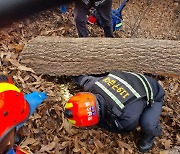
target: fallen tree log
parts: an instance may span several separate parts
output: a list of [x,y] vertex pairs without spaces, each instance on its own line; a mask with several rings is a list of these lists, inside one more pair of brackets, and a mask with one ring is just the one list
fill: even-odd
[[32,68],[36,73],[43,74],[47,74],[55,76],[60,76],[65,75],[72,76],[70,75],[91,74],[98,74],[110,71],[111,70],[126,70],[136,72],[142,72],[151,73],[168,76],[180,76],[180,41],[162,40],[158,40],[118,38],[71,38],[49,37],[38,37],[33,39],[27,44],[25,48],[22,52],[22,58],[21,62],[27,66]]

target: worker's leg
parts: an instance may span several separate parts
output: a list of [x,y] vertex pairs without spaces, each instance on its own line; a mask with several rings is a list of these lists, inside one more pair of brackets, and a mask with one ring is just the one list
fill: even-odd
[[[136,101],[132,103],[128,106],[122,111],[122,114],[118,122],[119,124],[119,129],[123,132],[129,132],[133,130],[137,127],[139,123],[139,119],[146,105],[146,101],[143,99]],[[122,131],[121,129],[122,126]]]
[[106,3],[101,5],[97,7],[97,10],[102,21],[103,25],[104,32],[106,37],[113,37],[113,33],[112,20],[112,0],[108,0]]
[[141,140],[138,146],[139,146],[139,150],[143,152],[148,150],[152,148],[154,143],[154,140],[156,136],[160,136],[162,133],[162,129],[160,125],[159,119],[162,109],[162,102],[155,102],[152,107],[147,107],[142,114],[140,120],[140,125],[142,129],[143,133]]
[[147,106],[149,107],[146,107],[141,116],[140,121],[140,125],[142,129],[143,132],[149,135],[156,136],[157,136],[161,135],[162,131],[159,121],[159,119],[162,109],[162,104],[164,103],[160,102],[156,102],[151,106],[153,107]]
[[74,17],[75,23],[79,37],[88,37],[88,31],[86,25],[87,21],[87,17],[86,16],[88,12],[88,8],[83,2],[79,1],[75,1]]

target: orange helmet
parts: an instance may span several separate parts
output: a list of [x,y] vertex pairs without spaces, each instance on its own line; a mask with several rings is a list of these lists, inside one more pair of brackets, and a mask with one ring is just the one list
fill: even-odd
[[80,92],[82,93],[78,93],[74,96],[69,99],[65,106],[65,110],[64,113],[65,115],[68,119],[68,121],[76,126],[92,126],[97,124],[99,120],[97,107],[97,101],[95,97],[92,93],[84,92]]
[[[0,141],[14,128],[28,119],[30,113],[30,109],[29,105],[24,98],[24,96],[22,92],[14,85],[12,83],[7,77],[6,79],[8,80],[1,80],[0,83]],[[1,79],[2,79],[2,75],[0,78]]]

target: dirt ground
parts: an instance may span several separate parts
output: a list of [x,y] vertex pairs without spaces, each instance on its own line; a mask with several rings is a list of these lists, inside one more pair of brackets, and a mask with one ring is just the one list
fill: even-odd
[[[40,35],[45,36],[78,37],[77,35],[73,20],[73,5],[68,5],[68,12],[65,14],[61,14],[58,8],[43,11],[11,23],[5,26],[0,28],[0,68],[3,73],[12,76],[15,84],[21,88],[24,93],[28,93],[35,90],[40,91],[46,91],[49,97],[36,111],[34,114],[20,131],[22,139],[20,144],[24,146],[29,146],[33,153],[67,154],[74,153],[88,154],[92,153],[115,154],[139,153],[136,145],[140,138],[140,128],[127,135],[113,134],[98,128],[88,129],[80,129],[73,127],[64,119],[63,112],[63,105],[71,95],[80,90],[69,79],[68,77],[45,77],[34,73],[32,69],[21,65],[21,57],[20,55],[25,45],[30,39]],[[116,38],[117,37],[160,39],[180,40],[180,6],[179,1],[167,0],[156,1],[154,0],[129,0],[129,1],[123,11],[123,18],[124,20],[122,29],[114,33]],[[163,128],[163,135],[156,140],[154,148],[148,153],[158,153],[163,154],[174,153],[180,153],[180,79],[176,78],[165,77],[165,80],[159,82],[164,88],[166,92],[165,102],[160,120]],[[97,26],[88,25],[91,36],[96,37],[103,37],[103,31]],[[113,2],[113,7],[117,8],[121,1],[115,0]]]

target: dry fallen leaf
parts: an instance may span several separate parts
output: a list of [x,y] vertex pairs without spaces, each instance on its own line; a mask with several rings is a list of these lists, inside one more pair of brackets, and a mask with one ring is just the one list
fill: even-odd
[[55,149],[56,143],[54,141],[45,146],[43,144],[42,147],[40,150],[40,152],[47,152],[53,149],[54,147]]
[[15,59],[8,59],[8,60],[12,65],[16,66],[19,70],[23,71],[27,71],[30,72],[35,73],[33,69],[27,67],[22,65]]
[[171,144],[172,144],[171,140],[165,140],[164,143],[165,149],[168,149],[166,150],[170,149]]
[[164,106],[163,105],[162,110],[168,112],[172,112],[174,111],[170,108],[166,106]]
[[125,153],[125,149],[122,147],[120,151],[120,154],[124,154]]
[[75,136],[74,142],[74,146],[73,151],[76,152],[76,153],[80,151],[78,140],[78,136]]
[[117,141],[117,142],[119,146],[119,147],[123,147],[129,150],[131,150],[132,149],[130,145],[121,141]]
[[71,131],[72,125],[66,120],[68,119],[64,119],[63,122],[62,126],[63,126],[65,130],[69,133],[71,133]]
[[64,143],[63,141],[61,145],[64,147],[67,147],[69,145],[69,141],[65,141]]
[[25,139],[26,140],[22,142],[21,146],[26,146],[34,144],[36,142],[38,142],[33,138],[28,137]]
[[159,154],[168,154],[170,152],[167,150],[163,150],[162,152],[161,150]]
[[22,44],[9,44],[8,47],[11,51],[11,49],[16,49],[16,51],[22,51],[24,49],[24,45]]
[[176,136],[177,140],[177,143],[180,144],[180,135],[177,134]]
[[17,61],[19,60],[8,58],[6,59],[13,65],[17,67],[21,66],[21,64]]
[[18,69],[22,71],[26,71],[30,72],[35,73],[34,70],[25,66],[21,65],[22,66],[18,66]]
[[104,148],[104,147],[103,143],[99,140],[95,140],[94,143],[97,147],[102,148],[100,149]]

